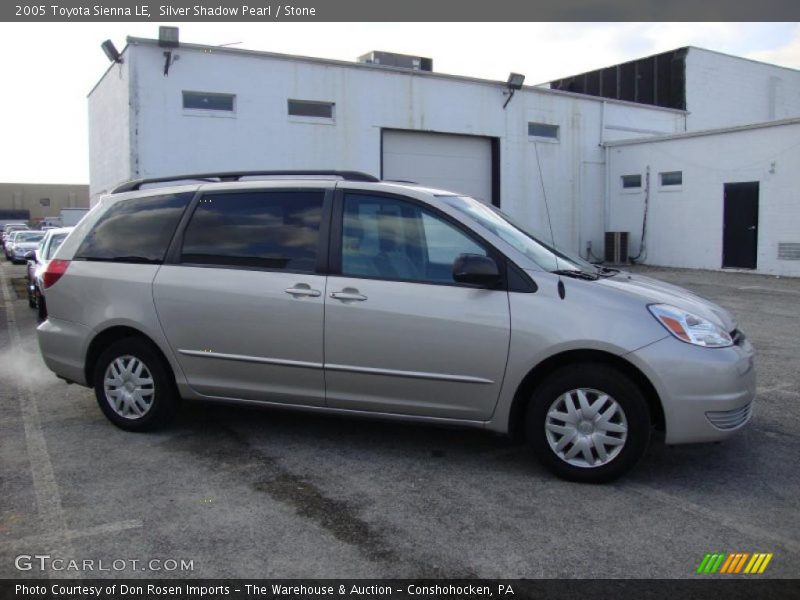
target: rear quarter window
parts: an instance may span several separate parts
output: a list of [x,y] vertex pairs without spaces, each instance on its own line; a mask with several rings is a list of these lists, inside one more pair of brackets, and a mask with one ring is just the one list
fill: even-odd
[[75,254],[76,259],[124,262],[162,262],[174,232],[183,213],[194,195],[190,193],[170,194],[127,199],[114,203],[98,221],[86,236]]

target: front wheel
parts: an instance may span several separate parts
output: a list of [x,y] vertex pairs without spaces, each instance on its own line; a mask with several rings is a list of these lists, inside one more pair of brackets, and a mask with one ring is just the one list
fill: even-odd
[[131,431],[148,431],[156,429],[168,423],[175,414],[179,401],[178,393],[169,371],[170,367],[149,342],[139,338],[124,338],[113,343],[99,356],[94,373],[94,388],[98,403],[105,416],[118,427]]
[[547,468],[560,477],[577,482],[601,483],[613,480],[633,468],[645,452],[649,441],[651,426],[648,404],[638,386],[619,370],[602,364],[589,363],[563,367],[546,378],[535,390],[526,414],[526,435],[539,459]]

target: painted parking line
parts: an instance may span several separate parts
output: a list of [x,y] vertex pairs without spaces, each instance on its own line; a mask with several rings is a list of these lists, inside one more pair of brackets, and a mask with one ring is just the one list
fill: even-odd
[[[0,549],[20,548],[26,550],[33,548],[44,550],[55,556],[70,558],[74,557],[73,539],[113,533],[142,527],[141,520],[128,520],[99,525],[79,530],[68,529],[58,486],[42,428],[37,399],[27,373],[21,372],[18,379],[16,396],[19,400],[21,417],[37,508],[43,533],[0,542]],[[9,285],[6,264],[0,267],[0,284],[11,346],[19,348],[22,344],[22,337],[17,324],[14,298]],[[48,577],[71,578],[81,578],[80,571],[56,571],[48,570]]]
[[[133,519],[105,524],[86,528],[81,530],[70,530],[63,532],[69,540],[113,533],[134,529],[141,528],[143,524],[141,520]],[[5,540],[0,541],[0,550],[27,549],[49,545],[57,541],[57,534],[49,533],[42,533],[21,538]]]
[[[19,374],[18,394],[23,424],[25,440],[38,512],[43,530],[52,536],[52,541],[49,549],[55,556],[74,557],[74,550],[69,535],[58,486],[55,478],[46,440],[41,426],[38,405],[27,374],[23,372]],[[22,340],[16,320],[14,301],[8,282],[5,265],[0,270],[0,285],[4,302],[10,340],[12,347],[21,347]],[[59,576],[80,577],[79,572],[60,573]],[[48,577],[54,577],[55,573],[48,570]]]
[[679,496],[674,495],[639,484],[625,485],[626,489],[694,515],[715,523],[720,526],[736,531],[743,535],[752,537],[761,541],[768,541],[796,554],[800,554],[800,542],[794,539],[749,523],[744,522],[739,519],[689,501]]

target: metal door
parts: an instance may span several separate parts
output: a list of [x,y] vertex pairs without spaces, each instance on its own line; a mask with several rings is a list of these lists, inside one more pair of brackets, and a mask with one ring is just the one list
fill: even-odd
[[759,182],[745,182],[743,183],[725,183],[724,188],[723,246],[722,267],[755,269],[757,264],[758,223],[759,211]]

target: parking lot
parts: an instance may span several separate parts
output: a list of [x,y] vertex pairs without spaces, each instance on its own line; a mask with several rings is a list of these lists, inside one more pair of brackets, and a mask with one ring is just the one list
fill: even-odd
[[[174,577],[441,577],[530,578],[692,577],[706,552],[774,552],[767,574],[773,577],[796,577],[800,570],[800,310],[800,280],[741,274],[649,268],[647,274],[687,287],[733,310],[757,351],[758,397],[753,422],[737,436],[723,444],[668,447],[656,440],[639,466],[629,476],[610,485],[592,486],[561,482],[538,465],[524,445],[478,432],[325,417],[281,411],[186,402],[174,426],[155,434],[131,434],[115,428],[102,415],[90,390],[61,382],[41,363],[35,337],[36,318],[24,299],[24,267],[1,262],[2,310],[0,317],[0,476],[0,577],[46,577],[48,570],[19,571],[14,565],[17,555],[47,554],[55,558],[95,561],[93,572],[60,572],[61,576]],[[97,571],[101,558],[107,567],[114,561],[192,561],[188,572],[127,565],[121,570]]]

